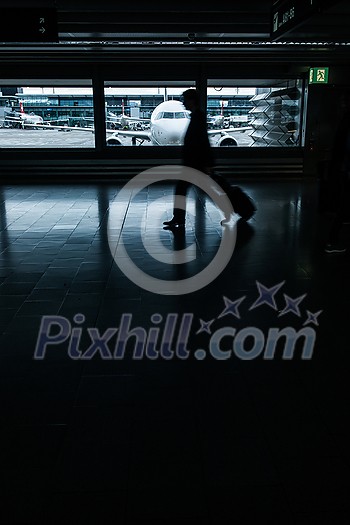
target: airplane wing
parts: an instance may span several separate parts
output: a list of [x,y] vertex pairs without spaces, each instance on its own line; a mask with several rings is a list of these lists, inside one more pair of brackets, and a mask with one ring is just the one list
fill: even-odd
[[77,127],[61,125],[40,124],[35,124],[25,123],[26,122],[23,123],[25,127],[31,127],[47,129],[54,129],[67,130],[84,131],[88,131],[94,133],[94,128],[92,127]]
[[233,132],[242,132],[254,129],[250,126],[245,126],[247,127],[226,128],[213,130],[207,130],[208,135],[215,135],[219,134],[224,135]]
[[[38,124],[34,124],[24,123],[24,127],[29,127],[47,129],[57,129],[66,131],[70,130],[79,131],[87,131],[92,133],[96,132],[95,131],[94,127],[78,127],[62,125]],[[151,141],[150,132],[139,130],[141,131],[121,130],[106,130],[106,133],[116,136],[132,137],[137,138],[142,140]]]
[[[137,138],[142,140],[151,141],[151,135],[149,131],[145,131],[139,130],[140,131],[124,130],[116,130],[118,131],[113,131],[114,136],[131,137]],[[108,131],[110,130],[105,130]]]
[[132,121],[145,122],[150,122],[151,119],[150,118],[146,118],[134,117],[123,115],[119,115],[115,117],[118,118],[120,118],[120,120],[124,119],[128,121],[128,120]]
[[128,116],[124,114],[114,115],[116,114],[109,114],[106,119],[111,118],[115,119],[110,121],[114,122],[117,120],[123,121],[123,120],[127,121],[146,122],[150,122],[151,119],[149,118],[134,117]]

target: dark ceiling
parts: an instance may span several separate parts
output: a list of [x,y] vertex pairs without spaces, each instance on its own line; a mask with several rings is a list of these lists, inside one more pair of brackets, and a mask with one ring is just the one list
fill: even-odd
[[[270,42],[270,22],[273,0],[234,0],[217,2],[213,0],[209,4],[203,0],[147,1],[134,0],[130,2],[99,0],[35,0],[30,3],[30,7],[53,7],[57,9],[58,21],[59,41],[63,43],[72,42],[114,43],[123,44],[159,43],[181,45],[188,43],[227,42]],[[281,36],[280,41],[316,42],[350,42],[350,1],[318,0],[323,6],[320,12],[316,13],[291,32]],[[20,17],[21,7],[29,8],[28,1],[16,0],[16,8]],[[13,7],[13,2],[1,2],[1,7]],[[295,0],[295,3],[301,3],[307,0]]]

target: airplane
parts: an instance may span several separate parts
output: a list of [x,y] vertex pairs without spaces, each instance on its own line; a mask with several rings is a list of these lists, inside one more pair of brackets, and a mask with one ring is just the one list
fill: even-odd
[[136,117],[132,117],[125,114],[124,107],[124,100],[122,100],[122,113],[119,115],[117,115],[111,111],[106,108],[107,114],[107,118],[106,123],[110,124],[111,129],[129,129],[130,127],[133,129],[139,129],[143,127],[143,123],[149,123],[149,119],[142,118]]
[[[106,132],[109,136],[106,141],[107,145],[112,146],[119,146],[123,145],[121,137],[131,138],[133,145],[141,145],[146,141],[157,146],[165,146],[182,145],[184,138],[190,119],[190,112],[186,110],[182,103],[177,100],[168,100],[161,103],[153,110],[149,123],[149,129],[145,130],[112,130],[106,129]],[[220,136],[215,146],[237,146],[237,140],[228,133],[237,132],[243,132],[247,130],[251,130],[252,126],[221,129],[214,129],[208,130],[209,137]],[[85,131],[94,132],[94,127],[60,126],[48,124],[33,124],[27,123],[26,126],[36,128],[45,128],[63,130]],[[147,119],[138,119],[133,117],[133,119],[145,121]]]
[[8,127],[15,127],[24,128],[27,124],[31,127],[38,125],[42,125],[44,122],[42,116],[36,115],[32,112],[28,114],[24,112],[23,104],[24,103],[20,102],[20,112],[16,111],[6,112],[4,116],[5,125],[8,125]]
[[[132,137],[132,145],[136,145],[138,139],[140,146],[144,141],[148,141],[155,145],[162,146],[183,145],[184,136],[190,120],[190,112],[186,110],[182,103],[177,100],[169,100],[161,103],[155,108],[151,116],[149,130],[118,130],[113,132],[107,139],[107,145],[114,146],[119,146],[123,144],[119,137]],[[235,132],[243,132],[247,130],[252,130],[251,126],[239,127],[213,130],[208,130],[209,137],[220,135],[219,139],[216,145],[221,146],[237,146],[237,141],[228,133]]]
[[207,117],[207,121],[208,129],[223,128],[224,126],[224,116],[220,115],[212,115],[214,116],[209,116]]

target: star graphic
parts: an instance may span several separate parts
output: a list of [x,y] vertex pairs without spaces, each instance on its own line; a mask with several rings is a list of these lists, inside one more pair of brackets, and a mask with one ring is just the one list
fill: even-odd
[[274,296],[277,292],[285,283],[285,281],[283,281],[270,288],[266,287],[257,281],[256,280],[256,284],[258,288],[259,296],[258,298],[249,309],[250,310],[254,309],[263,304],[267,304],[274,309],[277,310],[277,307]]
[[211,320],[207,322],[201,319],[199,320],[201,325],[197,332],[196,331],[196,335],[203,332],[208,332],[206,333],[211,334],[211,325],[214,321],[215,320]]
[[304,327],[306,324],[313,323],[317,326],[319,326],[319,324],[317,320],[318,316],[322,313],[322,310],[319,311],[315,313],[309,312],[311,311],[306,310],[307,316],[308,316],[306,320],[303,324]]
[[279,317],[286,314],[287,313],[291,312],[300,317],[301,315],[299,308],[299,305],[303,299],[307,296],[307,294],[303,294],[303,295],[297,298],[293,299],[288,296],[285,294],[283,294],[286,302],[286,305],[284,309],[279,313]]
[[240,319],[240,315],[238,309],[238,307],[243,301],[246,297],[247,296],[244,296],[240,298],[235,301],[231,301],[231,300],[224,296],[223,298],[225,303],[225,309],[220,313],[221,314],[217,317],[220,318],[228,314],[231,314]]

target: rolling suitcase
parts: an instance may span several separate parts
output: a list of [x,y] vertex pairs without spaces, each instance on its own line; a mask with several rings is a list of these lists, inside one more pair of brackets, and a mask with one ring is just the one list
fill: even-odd
[[235,212],[239,215],[245,220],[249,220],[253,216],[256,211],[256,206],[254,202],[241,188],[237,186],[233,186],[222,176],[215,175],[211,178],[220,186],[230,199],[232,205]]

